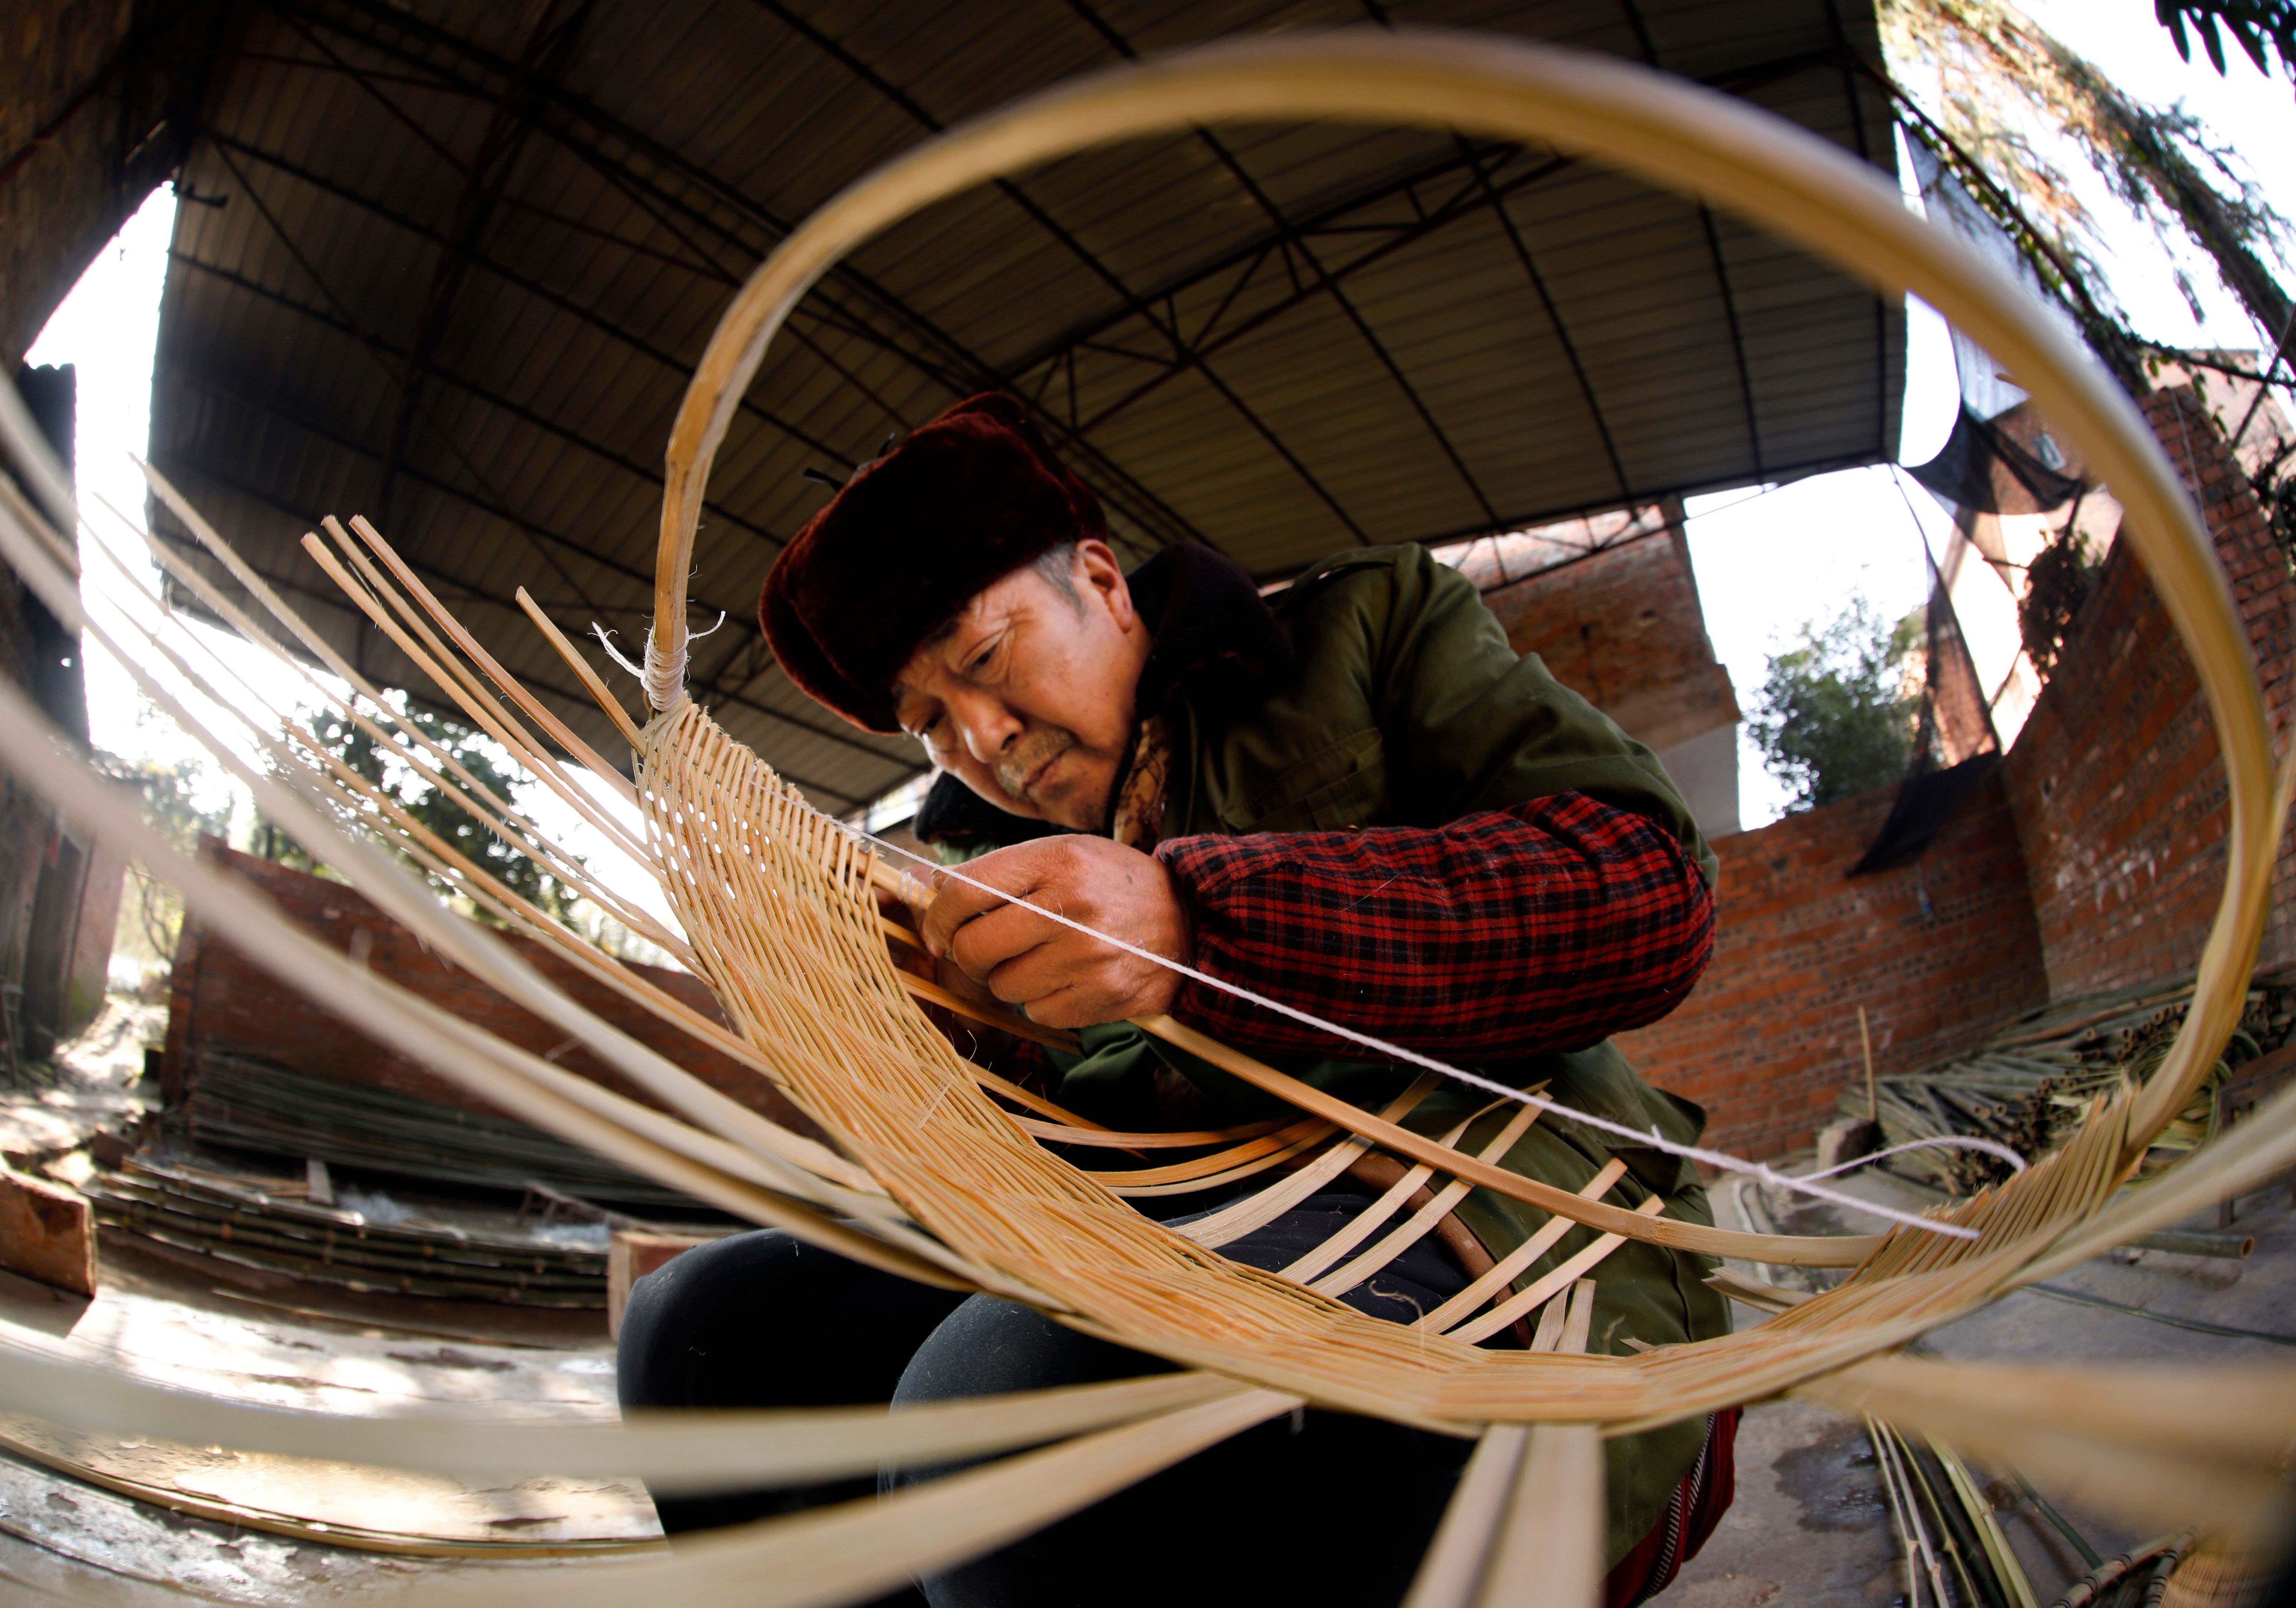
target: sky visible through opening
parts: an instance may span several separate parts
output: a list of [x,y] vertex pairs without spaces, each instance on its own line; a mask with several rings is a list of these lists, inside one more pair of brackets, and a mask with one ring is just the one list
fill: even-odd
[[[1857,593],[1892,619],[1923,604],[1929,590],[1923,541],[1941,554],[1950,526],[1934,502],[1887,465],[1827,475],[1778,488],[1747,488],[1690,499],[1688,536],[1709,633],[1746,707],[1765,677],[1767,655],[1786,647],[1803,623],[1831,619]],[[103,502],[140,520],[144,485],[127,455],[146,450],[153,349],[175,201],[163,185],[95,260],[28,355],[33,364],[75,364],[78,386],[78,477],[90,537],[156,588],[157,570]],[[2146,0],[2023,0],[2027,12],[2133,94],[2151,102],[2185,101],[2199,111],[2220,141],[2245,157],[2272,204],[2296,217],[2296,185],[2275,157],[2296,146],[2296,99],[2285,79],[2267,79],[2233,50],[2228,78],[2180,62]],[[2194,320],[2153,237],[2112,199],[2076,154],[2054,152],[2103,226],[2112,285],[2138,332],[2175,346],[2253,349],[2269,346],[2198,253],[2184,253],[2206,316]],[[1922,463],[1941,447],[1955,415],[1956,387],[1943,322],[1917,303],[1908,310],[1907,387],[1899,462]],[[142,718],[143,701],[121,667],[92,645],[86,660],[92,737],[97,747],[134,759],[199,759],[203,751],[165,722]],[[662,914],[653,881],[539,787],[521,800],[537,820],[614,886]],[[91,610],[128,638],[153,616],[99,554],[89,554],[84,587]],[[1788,799],[1741,729],[1741,818],[1749,829],[1778,818]],[[268,653],[197,627],[256,685],[277,688],[279,671]],[[2013,609],[1996,619],[1963,620],[1980,661],[2015,648]],[[246,832],[248,803],[209,764],[209,806],[234,797],[236,831]],[[275,720],[257,697],[219,688],[258,720]]]

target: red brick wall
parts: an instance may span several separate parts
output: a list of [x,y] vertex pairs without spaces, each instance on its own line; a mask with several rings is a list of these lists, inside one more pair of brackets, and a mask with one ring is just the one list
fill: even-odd
[[[2224,877],[2225,791],[2217,743],[2194,672],[2133,553],[2117,545],[2052,678],[2003,767],[2028,866],[2047,974],[2054,995],[2137,983],[2190,971],[2197,963]],[[2159,391],[2145,403],[2155,430],[2200,499],[2246,621],[2276,729],[2289,703],[2296,593],[2254,494],[2227,452],[2223,434],[2188,389]],[[2263,957],[2275,963],[2296,959],[2296,863],[2284,842]]]
[[[1867,1007],[1880,1072],[1907,1071],[1976,1042],[2004,1016],[2063,995],[2173,976],[2195,965],[2223,880],[2224,792],[2216,744],[2189,663],[2132,554],[2116,547],[2044,693],[1996,776],[1952,817],[1927,853],[1912,866],[1852,882],[1843,874],[1874,837],[1891,801],[1887,790],[1721,840],[1721,925],[1715,958],[1693,997],[1669,1020],[1620,1040],[1648,1079],[1709,1106],[1713,1144],[1747,1154],[1772,1155],[1804,1142],[1862,1076],[1856,1009]],[[2296,688],[2296,587],[2219,430],[2188,389],[2159,392],[2145,404],[2156,431],[2199,496],[2247,622],[2276,728]],[[2263,954],[2267,964],[2296,959],[2296,850],[2284,842]]]
[[1676,522],[1485,593],[1485,599],[1519,653],[1538,653],[1558,679],[1611,715],[1630,734],[1659,749],[1668,747],[1739,718],[1727,677],[1713,657],[1683,532]]
[[1715,957],[1692,998],[1666,1021],[1618,1040],[1651,1082],[1706,1105],[1711,1120],[1707,1143],[1746,1155],[1773,1156],[1805,1141],[1834,1110],[1838,1090],[1863,1078],[1857,1010],[1866,1008],[1880,1074],[1908,1071],[1978,1041],[1998,1017],[2046,1000],[2026,870],[1999,777],[1988,781],[1955,812],[1926,854],[1912,865],[1853,880],[1845,874],[1874,839],[1891,805],[1893,791],[1882,790],[1719,840],[1721,921]]
[[1558,679],[1601,706],[1636,693],[1668,687],[1714,662],[1691,571],[1678,533],[1668,527],[1487,593],[1485,599],[1518,652],[1538,652]]

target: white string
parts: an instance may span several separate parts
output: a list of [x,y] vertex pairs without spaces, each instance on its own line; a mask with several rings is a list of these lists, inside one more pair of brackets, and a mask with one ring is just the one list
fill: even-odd
[[1852,1159],[1831,1168],[1800,1176],[1806,1179],[1822,1179],[1855,1169],[1906,1152],[1929,1148],[1952,1148],[1980,1151],[2005,1161],[2018,1174],[2027,1169],[2028,1163],[2021,1154],[2009,1146],[1982,1138],[1961,1136],[1943,1136],[1913,1140]]
[[[972,879],[955,869],[804,806],[836,830],[929,867],[939,876],[1028,907],[1050,921],[1225,993],[1371,1050],[1385,1058],[1414,1065],[1492,1094],[1718,1170],[1739,1173],[1835,1204],[1948,1237],[1976,1240],[1980,1232],[1870,1202],[1728,1153],[1668,1140],[1653,1127],[1647,1131],[1576,1110],[1539,1095],[1509,1086],[1365,1033],[1338,1024],[1094,929],[1064,915]],[[1972,1147],[1995,1148],[1987,1141],[1967,1141]]]
[[[683,647],[674,657],[658,652],[652,628],[649,627],[643,667],[633,662],[615,647],[611,640],[612,632],[594,620],[591,630],[605,652],[626,672],[640,680],[651,707],[659,712],[667,710],[684,699],[683,681],[688,656]],[[725,624],[728,615],[722,610],[717,621],[705,631],[688,633],[687,643],[715,633]]]
[[616,648],[611,640],[613,632],[600,622],[594,621],[591,628],[592,634],[610,658],[632,677],[643,679],[644,671]]
[[658,712],[667,712],[685,699],[683,683],[687,662],[687,651],[683,642],[674,655],[659,652],[653,630],[649,627],[642,679],[650,705]]

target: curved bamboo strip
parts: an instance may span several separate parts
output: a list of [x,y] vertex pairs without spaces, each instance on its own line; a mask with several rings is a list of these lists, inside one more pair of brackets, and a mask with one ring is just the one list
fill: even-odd
[[2258,867],[2276,841],[2269,740],[2252,657],[2220,564],[2168,459],[2118,385],[2000,269],[1909,213],[1895,186],[1849,154],[1746,103],[1611,57],[1495,37],[1368,29],[1213,45],[1066,84],[944,134],[857,182],[821,208],[761,266],[728,305],[691,382],[668,441],[649,661],[649,699],[665,713],[683,703],[686,575],[713,455],[782,322],[819,277],[859,244],[937,200],[1092,145],[1239,118],[1408,124],[1556,145],[1728,207],[1890,294],[1913,291],[1980,343],[2017,380],[2123,503],[2127,530],[2185,644],[2210,704],[2229,783],[2228,874],[2186,1023],[2141,1101],[2130,1140],[2140,1150],[2191,1097],[2239,1016],[2239,983],[2252,963],[2267,900]]

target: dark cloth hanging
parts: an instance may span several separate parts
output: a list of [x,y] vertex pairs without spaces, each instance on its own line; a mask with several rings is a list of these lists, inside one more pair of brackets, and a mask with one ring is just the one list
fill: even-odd
[[1941,576],[1931,567],[1932,585],[1926,611],[1924,684],[1912,760],[1882,829],[1849,875],[1856,877],[1907,864],[1923,853],[1956,808],[1994,768],[2001,748],[1991,720],[1989,704]]
[[2026,515],[2060,508],[2081,489],[2079,478],[2053,468],[1998,422],[1980,419],[1964,405],[1945,447],[1930,462],[1906,469],[1907,473],[1926,488],[1963,511]]

